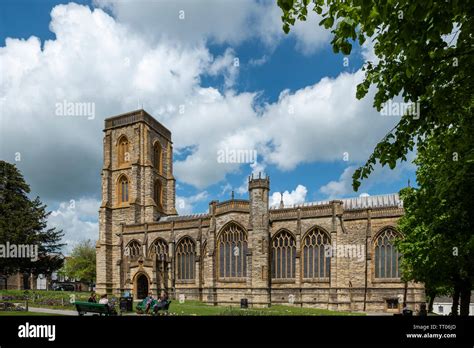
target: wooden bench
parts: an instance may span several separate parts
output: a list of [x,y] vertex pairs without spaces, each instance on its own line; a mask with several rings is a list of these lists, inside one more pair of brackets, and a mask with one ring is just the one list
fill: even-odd
[[90,302],[85,302],[77,301],[75,302],[74,302],[76,309],[78,312],[79,316],[83,316],[86,313],[97,313],[100,315],[104,314],[106,316],[117,315],[117,313],[107,304],[102,304]]

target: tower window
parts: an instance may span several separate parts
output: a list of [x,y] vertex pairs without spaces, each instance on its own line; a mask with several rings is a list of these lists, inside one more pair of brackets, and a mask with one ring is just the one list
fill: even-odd
[[161,158],[162,154],[161,145],[159,141],[158,141],[154,144],[153,153],[153,164],[156,170],[157,170],[160,174],[162,170],[161,167]]
[[118,142],[118,164],[121,165],[128,163],[130,160],[129,146],[129,142],[126,136],[121,136]]
[[158,180],[155,181],[154,190],[154,198],[155,202],[158,207],[162,207],[162,185],[160,181]]
[[125,203],[129,201],[129,182],[126,176],[122,175],[118,181],[118,197],[119,203]]

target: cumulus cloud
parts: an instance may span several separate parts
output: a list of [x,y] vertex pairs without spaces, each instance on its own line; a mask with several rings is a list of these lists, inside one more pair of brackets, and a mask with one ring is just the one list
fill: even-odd
[[194,209],[194,205],[197,203],[202,202],[207,200],[209,196],[207,192],[205,191],[198,193],[198,194],[187,197],[179,196],[176,197],[176,208],[178,212],[179,215],[187,215],[192,214]]
[[307,193],[307,188],[300,184],[295,189],[290,192],[287,190],[282,193],[278,192],[274,192],[270,197],[270,201],[269,203],[270,207],[279,207],[281,200],[281,196],[283,193],[283,200],[284,206],[291,206],[295,204],[300,204],[305,202]]
[[216,58],[211,65],[208,70],[208,74],[212,76],[223,75],[225,80],[225,88],[231,88],[234,84],[238,74],[240,64],[239,59],[235,57],[235,53],[233,49],[228,48],[223,55]]
[[96,241],[98,237],[98,226],[97,217],[100,201],[97,200],[84,198],[85,199],[73,200],[66,202],[61,202],[58,209],[52,211],[48,219],[48,227],[55,227],[58,229],[62,229],[64,233],[63,241],[66,245],[64,249],[65,254],[69,254],[79,241],[89,239],[93,241]]
[[[164,38],[180,41],[186,43],[194,43],[204,41],[216,44],[225,44],[238,45],[245,41],[258,39],[272,51],[286,36],[282,29],[282,12],[274,0],[255,1],[251,0],[235,1],[209,0],[152,1],[144,0],[128,1],[106,0],[94,0],[96,5],[109,11],[122,23],[137,30],[149,40],[157,42]],[[311,54],[322,48],[330,39],[331,33],[318,25],[322,18],[311,10],[306,22],[297,21],[288,35],[295,40],[297,49],[306,54]]]
[[[120,24],[100,9],[91,11],[88,7],[72,4],[56,6],[52,12],[51,30],[55,32],[57,39],[44,42],[43,50],[38,39],[20,40],[8,39],[5,47],[0,48],[0,61],[5,78],[2,90],[4,131],[2,156],[10,160],[16,152],[22,153],[21,170],[36,175],[26,178],[50,199],[74,198],[84,192],[99,192],[98,174],[101,163],[101,131],[104,117],[136,108],[138,99],[150,113],[172,130],[176,150],[193,149],[189,154],[175,163],[176,178],[201,189],[224,179],[227,174],[239,170],[241,163],[217,163],[217,152],[222,148],[256,150],[263,161],[288,171],[305,162],[339,160],[347,151],[351,161],[365,159],[369,151],[395,122],[393,118],[382,117],[371,108],[369,96],[361,101],[355,100],[355,86],[364,77],[361,71],[354,74],[344,73],[335,78],[325,78],[313,85],[294,92],[284,91],[277,102],[255,109],[256,93],[237,93],[231,89],[223,93],[213,88],[200,88],[200,76],[207,74],[224,74],[230,86],[235,75],[228,69],[234,53],[229,49],[223,56],[214,58],[203,44],[185,46],[162,39],[157,45],[147,42],[128,27]],[[55,104],[64,100],[94,103],[97,116],[92,120],[81,117],[62,117],[55,115]],[[82,182],[82,185],[70,185],[70,182]],[[78,169],[78,163],[89,164]],[[58,176],[65,180],[51,180]],[[177,112],[182,105],[184,112]],[[21,134],[22,142],[16,141]]]
[[[142,7],[130,2],[96,1],[105,9],[112,12],[116,19],[101,9],[94,9],[72,3],[55,6],[51,12],[50,29],[57,37],[42,44],[36,36],[25,40],[9,38],[0,49],[0,73],[2,80],[0,87],[1,118],[0,157],[12,163],[20,153],[17,165],[25,174],[26,179],[44,201],[56,202],[81,201],[74,210],[62,205],[51,218],[58,224],[62,221],[74,231],[84,228],[80,235],[91,235],[96,225],[83,217],[93,212],[94,200],[100,192],[100,171],[102,164],[102,130],[105,117],[136,109],[141,105],[172,131],[175,151],[182,154],[173,166],[177,180],[198,187],[203,192],[191,197],[178,197],[185,202],[184,207],[176,206],[181,213],[191,213],[193,205],[207,197],[203,190],[210,185],[223,181],[227,174],[239,172],[244,165],[254,172],[263,171],[269,164],[290,171],[302,162],[341,160],[347,151],[351,162],[364,159],[376,143],[398,120],[381,116],[371,109],[371,94],[362,101],[355,100],[355,86],[363,77],[361,72],[328,78],[296,91],[283,91],[276,102],[255,107],[258,92],[237,93],[232,87],[238,75],[233,63],[236,54],[230,48],[221,56],[214,57],[206,46],[207,42],[236,43],[252,38],[255,33],[270,46],[282,38],[279,8],[272,2],[220,2],[212,3],[210,7],[192,1],[179,3],[145,1]],[[328,40],[320,32],[310,35],[316,24],[314,19],[291,31],[306,52]],[[218,163],[217,158],[218,151],[226,148],[258,151],[258,163]],[[56,115],[56,104],[66,102],[94,104],[95,117]],[[214,88],[201,86],[201,78],[206,75],[223,76],[226,88],[223,92]],[[288,201],[298,201],[303,195],[302,189],[297,188],[288,195]],[[184,23],[177,17],[184,3],[186,7]],[[172,33],[192,39],[177,41]],[[245,179],[239,194],[248,185]],[[170,11],[175,11],[177,16],[169,16]]]
[[[367,178],[362,181],[358,192],[368,191],[380,184],[397,181],[401,179],[403,174],[409,172],[413,173],[415,168],[412,162],[414,158],[414,153],[410,153],[407,157],[409,161],[399,163],[393,171],[387,166],[381,167],[380,165],[376,166],[374,172]],[[352,176],[357,167],[355,166],[347,166],[338,179],[329,182],[320,188],[320,192],[326,195],[328,199],[342,198],[348,196],[355,196],[358,194],[352,190]],[[366,192],[360,194],[360,196],[365,195],[370,195]]]

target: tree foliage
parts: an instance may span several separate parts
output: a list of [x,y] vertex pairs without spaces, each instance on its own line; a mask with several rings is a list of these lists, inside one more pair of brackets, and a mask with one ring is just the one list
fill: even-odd
[[96,252],[95,247],[90,240],[86,240],[81,242],[76,246],[74,248],[70,256],[65,263],[63,270],[63,274],[70,278],[77,279],[83,281],[90,282],[94,282],[96,277]]
[[474,69],[474,44],[473,40],[474,2],[458,0],[444,1],[373,0],[277,0],[282,11],[283,29],[287,33],[296,20],[307,20],[308,8],[323,17],[320,24],[333,33],[332,46],[335,53],[350,54],[354,43],[361,45],[372,39],[377,60],[364,64],[365,78],[357,87],[357,99],[365,97],[371,86],[376,86],[373,107],[380,111],[388,100],[400,97],[406,102],[418,102],[420,106],[419,118],[405,114],[399,122],[377,145],[365,164],[356,170],[353,176],[353,187],[356,192],[362,180],[369,176],[377,163],[394,168],[399,160],[406,160],[407,154],[417,148],[417,180],[419,188],[407,188],[401,191],[405,214],[398,223],[405,237],[397,243],[403,255],[402,264],[404,279],[424,282],[429,296],[434,296],[439,289],[450,289],[461,296],[461,314],[467,315],[474,274],[473,198],[474,194],[474,131],[473,106],[474,102],[472,76]]
[[63,258],[60,252],[62,246],[61,239],[63,235],[62,231],[47,227],[47,218],[50,213],[46,211],[46,207],[37,196],[33,201],[28,196],[30,189],[22,175],[15,166],[4,161],[0,161],[0,245],[38,245],[38,259],[35,261],[30,258],[0,258],[0,272],[5,275],[21,272],[37,274],[49,274],[61,267],[63,262]]
[[473,93],[472,74],[474,70],[473,61],[474,45],[473,40],[474,2],[461,0],[443,1],[426,0],[422,1],[400,0],[278,0],[278,5],[282,9],[283,31],[288,32],[296,20],[307,20],[308,9],[316,12],[324,18],[319,23],[334,34],[331,44],[335,53],[351,54],[353,43],[363,44],[368,40],[373,40],[375,53],[379,62],[369,62],[364,66],[365,80],[357,86],[357,98],[363,98],[367,93],[371,85],[376,85],[374,107],[380,111],[386,102],[398,96],[402,96],[405,102],[420,102],[420,118],[404,115],[393,130],[388,133],[378,144],[364,166],[357,169],[353,176],[353,187],[357,191],[361,180],[368,177],[378,161],[382,166],[389,165],[393,170],[398,160],[406,160],[407,153],[413,150],[415,144],[423,144],[427,135],[437,136],[444,128],[460,124],[463,106],[472,99]]
[[467,116],[472,114],[473,102],[467,109],[459,127],[450,127],[444,130],[443,137],[435,136],[428,136],[423,146],[418,147],[418,153],[415,162],[418,166],[417,173],[418,188],[406,188],[400,192],[404,203],[405,215],[399,220],[399,226],[405,236],[399,243],[398,247],[403,254],[402,265],[406,278],[424,282],[429,291],[437,287],[447,286],[452,289],[459,288],[462,296],[461,301],[461,314],[467,314],[470,294],[474,280],[474,211],[472,200],[474,196],[474,119]]

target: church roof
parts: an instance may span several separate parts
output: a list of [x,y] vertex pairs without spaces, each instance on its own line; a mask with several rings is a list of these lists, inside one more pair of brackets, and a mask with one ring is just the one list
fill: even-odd
[[[344,210],[351,210],[371,208],[394,207],[402,207],[402,201],[397,193],[393,193],[391,194],[369,196],[364,196],[340,199],[334,201],[341,201],[343,205]],[[301,204],[289,205],[284,205],[284,207],[278,206],[269,207],[272,210],[287,209],[312,206],[325,205],[329,205],[334,200],[322,200],[324,201],[306,202]],[[210,217],[208,213],[201,213],[199,214],[177,216],[169,216],[161,217],[159,221],[161,222],[172,221],[179,221]]]
[[174,221],[187,220],[200,218],[204,218],[209,216],[209,214],[207,213],[200,213],[198,214],[185,215],[175,216],[167,216],[161,217],[159,221],[161,222],[170,221]]
[[[403,205],[398,193],[394,193],[390,194],[379,195],[369,196],[365,196],[349,198],[339,199],[337,200],[342,201],[345,210],[362,209],[368,208],[389,207],[400,207]],[[285,205],[284,208],[294,208],[310,206],[323,205],[331,204],[331,200],[325,200],[323,201],[318,201],[292,205]],[[274,210],[279,209],[279,206],[275,206],[270,209]]]

